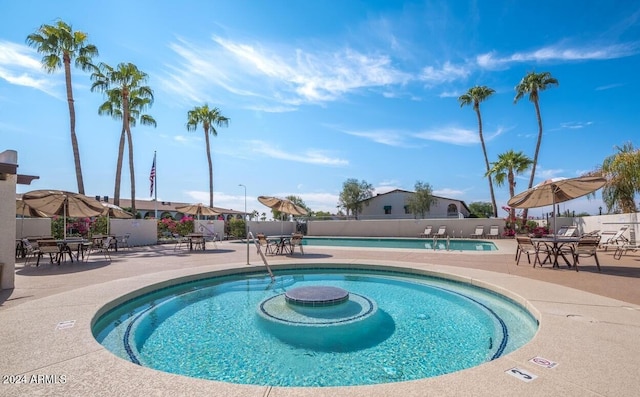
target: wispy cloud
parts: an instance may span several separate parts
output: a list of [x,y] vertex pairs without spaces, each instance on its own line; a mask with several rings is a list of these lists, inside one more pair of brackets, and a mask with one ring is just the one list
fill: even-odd
[[317,149],[308,149],[304,151],[297,150],[295,153],[290,151],[283,150],[276,146],[275,146],[268,142],[254,140],[249,142],[250,146],[250,150],[254,153],[263,155],[269,157],[289,161],[328,166],[346,166],[349,164],[348,160],[336,157],[332,157],[325,151]]
[[499,70],[505,68],[514,63],[533,62],[570,61],[593,60],[601,60],[621,58],[631,56],[637,54],[640,48],[639,43],[623,43],[600,46],[582,47],[570,47],[560,44],[541,48],[537,50],[526,52],[517,52],[510,55],[502,56],[497,55],[496,51],[478,55],[476,58],[477,65],[482,68]]
[[[415,134],[415,137],[421,139],[441,142],[464,146],[472,145],[480,143],[478,131],[474,129],[473,130],[456,127],[442,127],[442,128],[425,131]],[[484,141],[489,141],[505,132],[504,128],[501,127],[492,132],[486,131],[483,132]]]
[[394,130],[380,130],[362,131],[344,130],[340,130],[349,135],[360,137],[378,143],[385,145],[399,147],[405,147],[409,146],[406,142],[405,135],[407,134],[400,131]]
[[448,197],[459,197],[464,195],[465,191],[457,189],[447,188],[441,188],[443,189],[439,189],[433,190],[433,195],[437,196]]
[[624,84],[619,83],[615,83],[613,84],[612,84],[596,87],[595,90],[598,91],[607,90],[624,86]]
[[463,79],[467,77],[471,72],[470,68],[466,65],[455,65],[447,61],[444,65],[438,68],[432,66],[428,66],[423,69],[419,77],[419,79],[427,83],[427,85],[434,85]]
[[[366,88],[402,84],[411,79],[410,75],[395,68],[390,57],[378,54],[367,54],[348,48],[338,48],[332,51],[322,51],[269,45],[265,43],[247,43],[214,36],[210,44],[197,45],[182,39],[170,44],[170,48],[180,57],[176,64],[167,65],[165,75],[159,78],[164,88],[190,100],[204,100],[213,87],[221,88],[228,93],[249,100],[254,108],[281,111],[290,111],[292,106],[308,103],[321,103],[336,100],[347,94]],[[273,103],[285,105],[279,108]]]
[[34,50],[26,46],[6,41],[0,40],[0,78],[11,84],[29,87],[42,91],[52,96],[59,96],[54,88],[61,83],[53,81],[42,68],[37,54]]
[[589,121],[587,122],[566,122],[560,123],[561,128],[570,129],[581,129],[585,127],[589,126],[593,124],[593,122]]

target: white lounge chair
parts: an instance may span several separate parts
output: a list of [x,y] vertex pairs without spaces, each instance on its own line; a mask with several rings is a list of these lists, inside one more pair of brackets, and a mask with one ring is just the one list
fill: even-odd
[[630,229],[630,239],[626,242],[624,242],[616,247],[616,250],[613,255],[614,259],[621,259],[621,256],[625,254],[626,252],[631,250],[635,252],[636,250],[640,249],[640,244],[636,240],[635,235],[635,231],[632,229]]
[[484,237],[484,226],[480,225],[478,225],[475,230],[474,233],[471,234],[470,237],[475,238],[480,238]]
[[629,239],[628,239],[623,235],[629,228],[628,224],[623,226],[616,232],[611,236],[605,239],[608,234],[607,232],[602,232],[601,235],[600,246],[605,248],[605,252],[609,246],[613,246],[617,247],[624,244],[629,243]]
[[572,225],[567,227],[563,235],[561,236],[568,237],[572,237],[576,235],[577,233],[577,226]]
[[489,234],[486,236],[489,238],[499,238],[500,236],[500,227],[497,225],[491,225],[490,228]]
[[423,233],[420,234],[420,237],[431,237],[432,235],[432,227],[433,226],[430,225],[426,226],[423,232]]
[[441,238],[446,237],[446,227],[445,225],[441,225],[438,230],[433,236],[437,238]]

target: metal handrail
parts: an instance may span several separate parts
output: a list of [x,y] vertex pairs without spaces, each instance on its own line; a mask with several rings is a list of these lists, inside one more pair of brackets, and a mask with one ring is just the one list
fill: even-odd
[[249,232],[247,238],[251,238],[257,249],[257,253],[260,255],[269,275],[272,281],[275,281],[275,276],[274,276],[265,256],[258,241],[255,238],[252,232]]

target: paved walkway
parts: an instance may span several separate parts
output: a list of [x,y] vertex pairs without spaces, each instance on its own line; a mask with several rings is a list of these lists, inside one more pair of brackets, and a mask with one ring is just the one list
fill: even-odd
[[[55,395],[134,395],[307,396],[354,396],[491,395],[635,396],[640,388],[638,357],[640,353],[640,254],[630,253],[618,261],[613,259],[612,252],[598,252],[602,269],[599,273],[592,258],[583,259],[579,272],[563,267],[554,270],[548,266],[532,268],[524,257],[516,267],[514,240],[497,240],[500,250],[492,253],[471,253],[418,250],[305,247],[305,255],[268,257],[275,267],[324,263],[361,263],[410,268],[452,274],[475,283],[486,284],[510,293],[531,308],[540,321],[540,329],[534,340],[519,350],[489,363],[457,373],[418,381],[362,387],[303,389],[236,385],[188,378],[146,369],[117,358],[103,349],[91,336],[90,325],[95,314],[106,304],[122,295],[165,280],[227,269],[248,268],[246,244],[228,242],[218,243],[218,249],[202,252],[174,251],[172,246],[141,247],[113,254],[111,264],[96,256],[88,263],[64,263],[60,266],[45,264],[37,268],[16,266],[16,289],[0,294],[0,396]],[[561,363],[558,367],[547,370],[528,361],[537,355]],[[527,383],[507,372],[512,368],[523,369],[538,377]],[[252,245],[249,254],[250,266],[263,267]],[[62,329],[56,325],[74,319],[73,327]],[[16,379],[31,381],[15,384]]]

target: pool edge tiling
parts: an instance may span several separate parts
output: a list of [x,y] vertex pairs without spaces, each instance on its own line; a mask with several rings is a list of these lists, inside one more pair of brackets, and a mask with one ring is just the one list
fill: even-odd
[[[450,396],[470,395],[483,396],[546,395],[580,396],[591,395],[616,396],[635,396],[640,387],[637,374],[640,344],[636,343],[640,322],[640,306],[533,279],[482,270],[429,263],[404,262],[401,255],[387,254],[384,260],[361,259],[355,254],[349,263],[363,262],[387,266],[409,267],[423,271],[443,272],[509,291],[528,302],[539,316],[540,328],[533,340],[518,350],[481,366],[439,377],[399,383],[335,388],[300,388],[249,386],[202,380],[164,373],[134,365],[114,356],[95,341],[91,331],[92,320],[101,307],[120,296],[150,285],[179,277],[188,277],[206,272],[246,267],[243,261],[244,252],[239,251],[234,260],[221,263],[209,257],[210,264],[189,268],[188,261],[195,256],[166,258],[176,263],[173,269],[107,281],[97,279],[79,288],[68,284],[67,290],[0,310],[2,353],[0,357],[0,370],[7,381],[0,385],[0,396],[22,396],[39,394],[76,396],[149,395],[204,395],[273,397],[306,396],[420,396],[427,395]],[[126,266],[151,266],[163,256],[125,258]],[[304,264],[310,264],[317,260],[308,254]],[[541,366],[544,362],[558,363],[554,366]],[[571,272],[571,276],[579,277],[581,273]],[[319,263],[332,262],[325,257]],[[92,277],[89,270],[83,276]],[[273,265],[287,265],[284,261]]]

